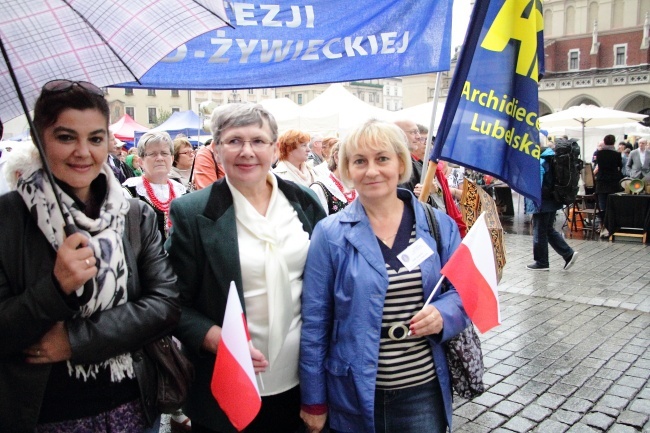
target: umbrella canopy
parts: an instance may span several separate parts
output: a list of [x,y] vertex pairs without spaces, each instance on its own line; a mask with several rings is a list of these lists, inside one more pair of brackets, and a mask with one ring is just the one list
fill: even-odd
[[540,126],[543,129],[554,127],[563,127],[580,126],[582,133],[582,150],[583,158],[585,158],[585,127],[604,126],[623,123],[631,121],[644,121],[646,115],[622,111],[590,105],[581,104],[583,105],[571,107],[565,110],[547,115],[539,118]]
[[[16,77],[27,106],[31,108],[43,85],[50,80],[62,78],[77,81],[87,81],[101,87],[138,79],[157,62],[180,45],[197,36],[225,25],[225,10],[222,0],[132,0],[127,2],[112,0],[11,0],[0,0],[2,15],[0,19],[0,40]],[[7,61],[0,62],[0,120],[7,121],[24,113],[11,78]]]
[[109,130],[113,133],[116,138],[123,141],[134,141],[135,131],[144,132],[149,131],[149,128],[139,124],[132,118],[127,114],[126,114],[116,122],[109,126]]
[[187,136],[196,135],[198,131],[203,129],[202,121],[198,115],[190,109],[185,111],[181,111],[175,112],[164,122],[158,126],[152,129],[152,131],[164,131],[169,133],[173,139],[177,134],[181,133]]

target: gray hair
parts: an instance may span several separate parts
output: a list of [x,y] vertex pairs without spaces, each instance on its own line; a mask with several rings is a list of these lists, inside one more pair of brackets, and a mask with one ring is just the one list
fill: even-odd
[[220,138],[226,129],[242,127],[253,125],[263,127],[265,119],[268,124],[272,134],[271,138],[273,143],[277,142],[278,134],[278,128],[276,120],[271,113],[264,109],[262,105],[250,103],[230,103],[218,107],[213,111],[210,123],[213,139],[216,145],[220,144]]
[[168,145],[170,154],[174,155],[174,147],[173,142],[169,134],[163,131],[153,132],[149,131],[142,135],[137,144],[138,154],[140,158],[145,158],[146,149],[149,144],[158,143],[165,143]]
[[406,182],[410,179],[412,172],[411,156],[407,144],[408,140],[403,130],[396,124],[375,119],[371,119],[355,130],[354,129],[340,145],[339,154],[339,171],[341,178],[346,184],[350,185],[351,181],[349,177],[349,164],[351,156],[360,148],[364,147],[377,150],[391,151],[396,153],[398,157],[404,165],[404,171],[397,182],[402,183]]

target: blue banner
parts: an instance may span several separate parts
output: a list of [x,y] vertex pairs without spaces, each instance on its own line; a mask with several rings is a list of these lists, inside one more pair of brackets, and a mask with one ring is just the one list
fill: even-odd
[[538,81],[544,71],[542,5],[540,0],[477,0],[472,16],[468,33],[454,75],[431,158],[447,160],[494,176],[508,183],[511,188],[537,202],[541,203],[541,189],[539,159],[540,155],[538,109]]
[[[325,83],[401,76],[450,70],[450,52],[452,0],[421,0],[415,1],[371,0],[352,1],[346,0],[295,0],[291,2],[279,1],[274,3],[253,1],[245,3],[227,2],[226,12],[234,28],[225,27],[198,37],[177,49],[156,65],[141,78],[142,87],[165,89],[242,89]],[[118,86],[139,87],[136,82]]]

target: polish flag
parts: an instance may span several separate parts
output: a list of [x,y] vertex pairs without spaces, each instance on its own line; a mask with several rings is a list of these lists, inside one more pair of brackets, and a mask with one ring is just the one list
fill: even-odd
[[220,341],[218,347],[211,384],[211,391],[217,402],[237,431],[241,431],[247,427],[257,415],[261,407],[261,399],[256,380],[249,347],[250,338],[238,293],[234,282],[231,282],[222,329]]
[[498,296],[496,266],[490,234],[485,221],[485,214],[482,213],[471,228],[471,229],[441,271],[451,282],[459,294],[466,313],[482,334],[501,323]]

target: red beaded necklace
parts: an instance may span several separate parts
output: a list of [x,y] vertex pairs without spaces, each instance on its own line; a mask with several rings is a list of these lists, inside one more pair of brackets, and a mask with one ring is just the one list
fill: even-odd
[[149,180],[145,177],[142,178],[144,187],[149,199],[156,209],[160,210],[164,213],[168,228],[171,227],[171,220],[169,217],[169,210],[171,201],[176,198],[173,186],[170,180],[167,180],[167,184],[169,189],[169,199],[164,202],[160,201],[156,196]]
[[330,173],[330,178],[337,187],[345,197],[349,205],[356,197],[357,193],[354,189],[348,192],[346,192],[342,183],[335,177],[333,173]]

